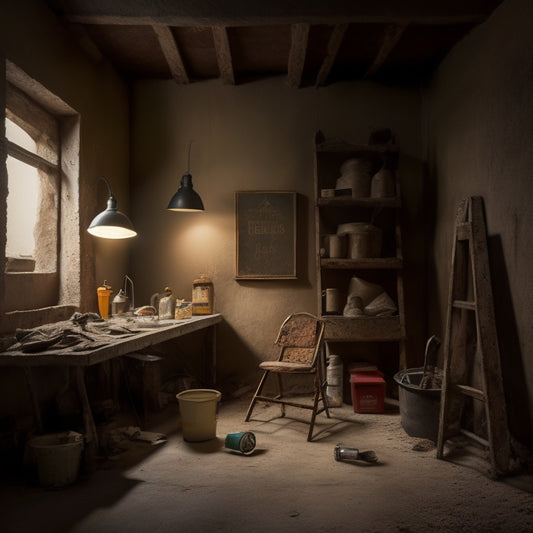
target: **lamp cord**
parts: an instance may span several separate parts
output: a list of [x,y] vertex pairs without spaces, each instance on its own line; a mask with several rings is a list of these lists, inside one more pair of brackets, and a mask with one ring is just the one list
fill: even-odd
[[188,150],[188,159],[187,170],[187,174],[190,174],[190,162],[191,146],[193,141],[191,140],[190,139]]
[[112,198],[113,194],[109,183],[105,177],[101,176],[99,179],[103,180],[105,183],[107,187],[110,198],[111,196]]

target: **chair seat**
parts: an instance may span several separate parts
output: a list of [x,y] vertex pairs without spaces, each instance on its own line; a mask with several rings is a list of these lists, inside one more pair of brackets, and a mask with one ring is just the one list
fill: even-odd
[[275,361],[266,361],[259,364],[261,369],[275,372],[296,373],[314,373],[316,368],[314,366],[307,364],[291,362]]

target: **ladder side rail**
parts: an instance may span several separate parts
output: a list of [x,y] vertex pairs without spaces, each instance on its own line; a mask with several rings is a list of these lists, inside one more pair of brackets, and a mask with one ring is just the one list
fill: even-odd
[[477,307],[477,334],[482,363],[484,387],[485,392],[488,440],[491,445],[491,464],[497,475],[508,471],[511,454],[507,418],[505,397],[503,387],[499,347],[497,334],[487,242],[487,236],[482,197],[472,197],[471,202],[472,232],[471,261],[473,272],[474,296]]
[[456,331],[461,321],[462,317],[460,313],[454,312],[453,304],[456,294],[463,292],[465,280],[463,276],[459,277],[458,274],[466,268],[466,258],[463,250],[464,246],[458,241],[457,227],[465,221],[467,205],[463,202],[457,211],[456,222],[454,229],[449,284],[446,325],[443,348],[444,360],[444,368],[440,408],[439,427],[437,443],[437,458],[443,458],[444,442],[450,437],[450,428],[454,422],[458,422],[457,412],[460,416],[461,405],[457,398],[453,396],[453,380],[451,376],[453,353],[459,349],[456,338],[452,336],[452,331]]

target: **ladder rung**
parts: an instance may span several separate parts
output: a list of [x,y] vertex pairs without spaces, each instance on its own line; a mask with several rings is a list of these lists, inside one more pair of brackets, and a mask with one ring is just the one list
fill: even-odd
[[486,397],[485,393],[481,390],[470,386],[458,384],[456,386],[459,391],[465,395],[479,400],[484,402],[485,400],[486,402]]
[[472,234],[472,232],[471,223],[461,223],[456,226],[456,236],[457,240],[467,240],[471,238]]
[[466,437],[474,441],[487,448],[491,447],[490,446],[489,441],[468,430],[461,428],[460,433]]
[[464,309],[473,310],[473,311],[477,310],[476,303],[477,302],[472,301],[458,300],[454,300],[452,305],[456,308],[460,308]]

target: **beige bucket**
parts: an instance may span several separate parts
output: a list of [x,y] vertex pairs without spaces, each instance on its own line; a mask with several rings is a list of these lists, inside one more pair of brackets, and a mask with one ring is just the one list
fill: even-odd
[[211,389],[190,389],[181,392],[176,395],[180,408],[182,427],[182,433],[184,441],[197,442],[209,440],[216,438],[216,427],[218,407],[218,403],[222,397],[219,391]]
[[84,444],[83,435],[72,431],[44,435],[33,438],[29,442],[29,447],[33,451],[37,464],[38,475],[40,484],[44,487],[55,488],[67,486],[75,482],[78,476]]

